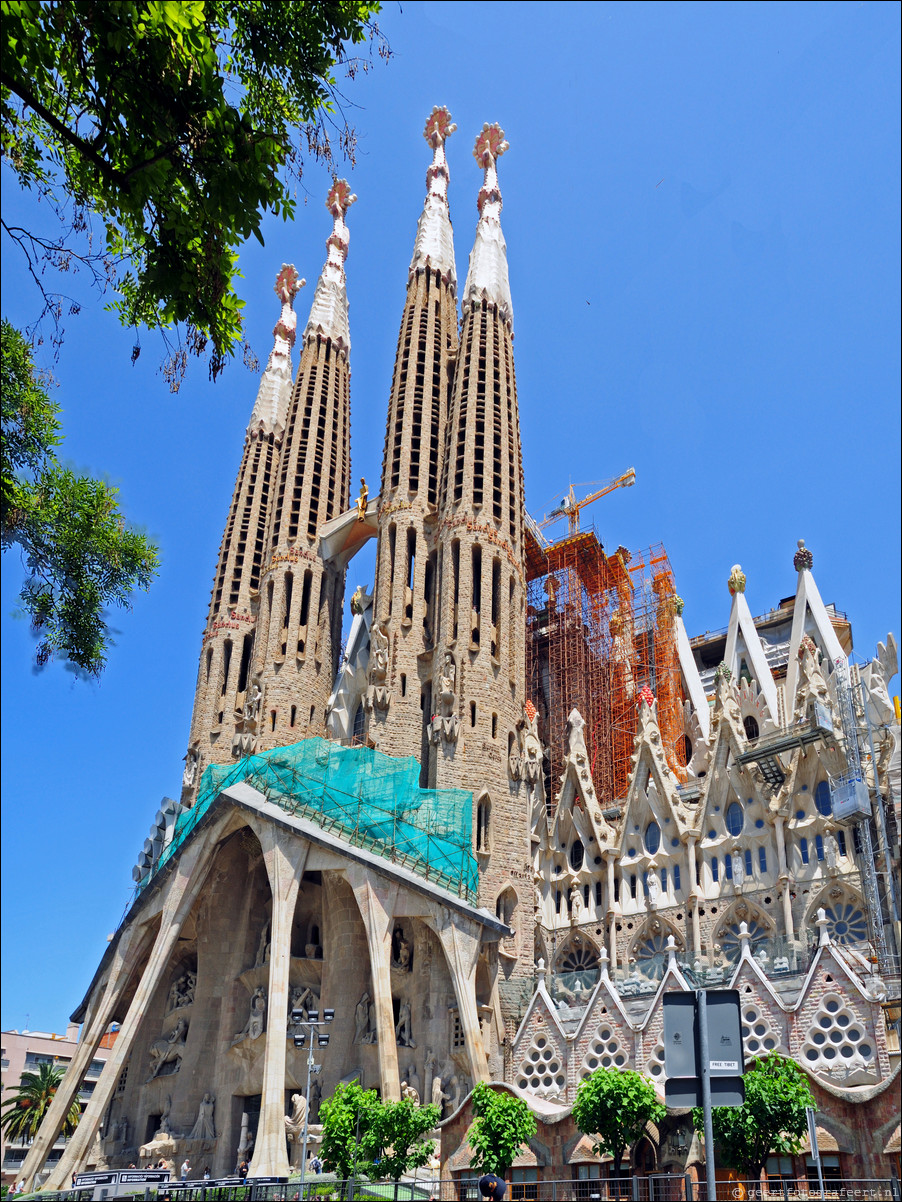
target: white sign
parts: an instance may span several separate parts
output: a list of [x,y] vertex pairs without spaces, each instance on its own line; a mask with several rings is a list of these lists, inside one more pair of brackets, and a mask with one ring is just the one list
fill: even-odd
[[737,1073],[739,1072],[739,1065],[737,1061],[715,1060],[711,1060],[709,1066],[711,1070],[718,1070]]

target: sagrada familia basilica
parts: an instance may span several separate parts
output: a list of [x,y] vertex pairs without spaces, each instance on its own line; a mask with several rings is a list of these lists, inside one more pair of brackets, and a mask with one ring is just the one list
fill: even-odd
[[[479,214],[465,282],[459,290],[448,201],[450,114],[437,107],[425,125],[432,158],[410,263],[389,400],[379,496],[351,484],[349,331],[345,269],[351,189],[339,179],[327,195],[332,227],[308,317],[298,337],[295,303],[304,282],[290,265],[275,280],[281,311],[246,433],[203,637],[180,799],[163,802],[134,871],[136,895],[74,1016],[82,1039],[20,1176],[59,1189],[82,1167],[190,1157],[224,1177],[246,1156],[252,1176],[284,1175],[298,1165],[299,1109],[315,1126],[319,1102],[346,1080],[442,1106],[444,1175],[469,1172],[460,1116],[476,1081],[501,1082],[535,1108],[541,1130],[520,1164],[525,1174],[604,1176],[604,1167],[568,1118],[579,1082],[598,1067],[635,1067],[664,1091],[662,996],[671,989],[734,988],[740,992],[746,1062],[774,1048],[802,1065],[818,1101],[818,1145],[846,1176],[888,1177],[899,1152],[899,710],[887,687],[898,666],[892,635],[869,663],[854,657],[847,616],[821,599],[806,546],[787,549],[787,597],[753,617],[742,568],[724,566],[725,631],[690,638],[664,548],[608,551],[575,521],[568,536],[551,543],[525,511],[509,279],[497,165],[508,146],[498,125],[486,125],[475,140]],[[630,1153],[634,1172],[695,1170],[702,1155],[685,1111],[670,1115]],[[115,1022],[119,1033],[79,1126],[58,1160],[49,1153],[101,1039]],[[294,1045],[298,1021],[332,1008],[331,1040],[306,1100],[306,1052]],[[341,648],[348,563],[369,538],[377,539],[375,586],[350,596],[351,627]]]

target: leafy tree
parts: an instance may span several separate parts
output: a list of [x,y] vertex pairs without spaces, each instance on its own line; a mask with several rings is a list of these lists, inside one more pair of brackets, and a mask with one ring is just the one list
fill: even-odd
[[2,322],[0,390],[2,402],[2,550],[18,545],[28,574],[19,597],[38,637],[36,660],[41,667],[56,655],[90,675],[100,675],[111,638],[104,611],[111,603],[128,609],[133,589],[149,587],[157,568],[157,548],[142,534],[126,526],[116,500],[118,490],[101,481],[77,474],[57,462],[56,451],[62,440],[58,406],[49,397],[45,383],[36,371],[28,342],[6,319]]
[[[8,1140],[21,1140],[35,1138],[64,1074],[64,1069],[58,1065],[40,1063],[37,1072],[24,1072],[18,1085],[9,1088],[10,1097],[3,1105],[0,1115],[0,1123]],[[81,1113],[78,1101],[73,1101],[64,1121],[62,1129],[62,1136],[68,1136],[76,1129]]]
[[379,1175],[397,1181],[405,1174],[425,1165],[434,1149],[434,1141],[424,1141],[423,1137],[437,1125],[441,1116],[440,1107],[431,1104],[420,1106],[407,1099],[395,1102],[380,1102],[374,1117],[363,1138],[364,1145],[378,1167]]
[[[758,1058],[745,1073],[745,1103],[740,1107],[716,1107],[713,1112],[713,1132],[719,1155],[724,1165],[738,1170],[754,1180],[759,1177],[769,1155],[794,1155],[798,1153],[807,1129],[806,1108],[816,1105],[804,1073],[794,1061],[772,1052],[765,1057]],[[700,1107],[692,1111],[693,1124],[698,1132],[703,1132],[703,1115]]]
[[578,1129],[596,1140],[592,1147],[597,1155],[610,1155],[618,1171],[625,1151],[633,1146],[642,1136],[648,1123],[659,1123],[666,1115],[666,1107],[658,1100],[653,1084],[636,1071],[599,1068],[580,1084],[572,1113]]
[[509,1170],[520,1149],[536,1134],[537,1126],[535,1117],[523,1100],[504,1091],[491,1089],[485,1082],[479,1082],[472,1092],[472,1107],[475,1119],[467,1138],[473,1151],[470,1164],[476,1171],[494,1173],[501,1177]]
[[375,1176],[374,1153],[377,1142],[367,1138],[370,1128],[375,1124],[381,1103],[375,1090],[365,1090],[355,1081],[343,1085],[339,1084],[331,1098],[320,1103],[319,1120],[322,1125],[322,1138],[320,1154],[326,1168],[344,1180],[360,1175]]
[[[31,273],[44,297],[44,311],[59,323],[65,297],[45,292],[40,278],[43,261],[65,271],[87,266],[101,290],[111,284],[121,297],[113,305],[124,324],[163,329],[186,323],[186,344],[175,349],[165,369],[171,387],[178,388],[189,354],[208,353],[212,379],[241,342],[241,301],[235,293],[238,247],[252,234],[262,242],[260,227],[265,213],[294,217],[294,190],[306,153],[329,165],[333,155],[329,129],[353,163],[354,131],[331,115],[342,105],[333,70],[342,65],[349,76],[369,66],[374,46],[385,59],[391,54],[371,19],[381,5],[363,0],[305,0],[287,7],[282,0],[119,0],[102,3],[66,0],[2,0],[2,70],[0,74],[1,150],[24,188],[34,189],[60,221],[60,235],[52,239],[4,222],[5,233],[25,252]],[[369,40],[369,59],[349,57],[348,48]],[[90,229],[91,214],[99,218],[99,231]]]

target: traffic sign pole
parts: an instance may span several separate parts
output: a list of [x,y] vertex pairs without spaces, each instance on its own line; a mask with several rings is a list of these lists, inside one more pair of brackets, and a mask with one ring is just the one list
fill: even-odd
[[713,1117],[711,1090],[710,1059],[707,1013],[707,1001],[705,989],[696,991],[696,1003],[697,1007],[701,1093],[703,1114],[704,1132],[707,1202],[716,1202],[717,1197],[714,1158]]

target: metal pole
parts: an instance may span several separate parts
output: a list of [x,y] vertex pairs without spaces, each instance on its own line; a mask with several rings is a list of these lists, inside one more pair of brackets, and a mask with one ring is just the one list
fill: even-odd
[[813,1107],[806,1107],[806,1115],[811,1153],[816,1165],[817,1169],[821,1202],[825,1199],[822,1165],[819,1148],[817,1141],[816,1112]]
[[706,994],[703,989],[696,991],[696,1007],[699,1042],[700,1077],[704,1126],[704,1140],[707,1202],[717,1202],[716,1183],[714,1160],[713,1120],[712,1107],[706,1000]]
[[313,1026],[308,1028],[309,1040],[309,1049],[307,1063],[307,1072],[305,1098],[305,1111],[302,1148],[302,1158],[299,1194],[303,1198],[305,1181],[309,1124],[309,1103],[311,1076],[314,1064],[313,1041]]

